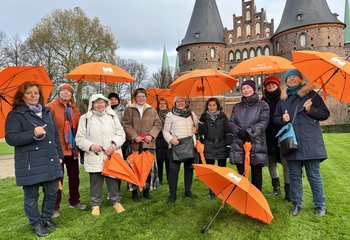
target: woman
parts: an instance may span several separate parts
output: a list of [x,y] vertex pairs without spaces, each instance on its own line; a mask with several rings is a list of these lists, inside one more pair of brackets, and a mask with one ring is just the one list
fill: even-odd
[[[63,158],[63,153],[60,144],[57,130],[49,108],[44,107],[44,102],[41,88],[37,82],[24,82],[18,89],[14,97],[13,109],[8,115],[6,120],[5,133],[6,142],[15,147],[15,167],[16,185],[23,186],[24,196],[24,209],[34,233],[39,237],[43,237],[49,234],[48,228],[55,228],[60,227],[51,220],[58,189],[58,181],[63,175],[60,162]],[[44,194],[42,205],[42,212],[40,213],[38,209],[39,186],[42,186]]]
[[263,96],[262,100],[268,103],[270,110],[270,121],[268,126],[266,130],[266,137],[268,153],[268,167],[269,171],[272,181],[273,191],[271,194],[272,196],[281,194],[279,174],[278,173],[277,162],[282,163],[284,176],[284,181],[285,199],[290,202],[290,186],[287,161],[284,159],[281,160],[280,156],[280,152],[278,144],[278,139],[274,136],[276,136],[279,128],[274,124],[273,119],[273,115],[275,111],[278,100],[279,101],[281,93],[280,86],[281,80],[276,76],[270,76],[265,79],[263,83],[264,87]]
[[95,94],[90,97],[89,101],[88,112],[82,116],[79,120],[78,128],[76,136],[76,143],[78,147],[84,151],[84,165],[85,171],[89,173],[90,179],[90,200],[92,208],[91,214],[94,216],[100,215],[100,207],[102,203],[103,182],[106,181],[109,199],[109,200],[118,214],[125,211],[123,207],[120,203],[120,193],[119,184],[120,180],[102,175],[102,172],[104,160],[114,152],[116,152],[122,155],[121,149],[120,149],[125,140],[125,134],[121,125],[114,111],[111,109],[109,100],[101,94]]
[[307,177],[309,181],[313,195],[313,200],[315,207],[315,216],[323,216],[326,214],[325,195],[324,188],[320,171],[320,163],[327,158],[327,154],[325,148],[319,121],[327,120],[330,115],[329,111],[321,98],[312,90],[311,85],[304,85],[302,75],[298,70],[294,69],[286,72],[284,78],[286,82],[286,86],[281,90],[281,99],[278,103],[274,115],[274,123],[281,127],[294,119],[294,113],[296,113],[295,119],[293,125],[298,145],[298,149],[294,152],[288,155],[282,156],[288,162],[292,207],[290,211],[291,215],[295,216],[299,214],[302,206],[303,191],[302,180],[302,168],[305,167]]
[[[163,168],[165,162],[165,167],[167,179],[168,182],[169,170],[169,158],[170,156],[169,145],[165,139],[164,138],[162,131],[161,130],[156,139],[156,154],[158,169],[158,173],[159,179],[161,186],[163,183]],[[164,126],[165,118],[167,113],[169,112],[168,105],[167,101],[163,99],[160,99],[158,103],[157,111],[163,126]]]
[[[175,99],[174,105],[171,111],[166,116],[163,131],[163,135],[165,139],[171,147],[178,145],[180,143],[180,139],[192,136],[195,145],[196,138],[195,135],[197,133],[198,119],[194,112],[189,109],[189,105],[185,97],[177,96]],[[168,203],[174,203],[176,200],[177,188],[178,176],[181,162],[176,162],[172,159],[170,159],[169,164],[169,177],[168,179],[170,195],[168,199]],[[184,168],[185,172],[184,176],[185,186],[185,197],[193,198],[194,197],[191,191],[192,180],[193,176],[193,169],[192,164],[193,160],[189,160],[184,162]]]
[[241,88],[242,97],[240,102],[234,105],[229,123],[230,129],[234,136],[234,138],[231,146],[230,161],[232,164],[236,164],[239,174],[244,175],[244,167],[245,151],[242,145],[246,142],[252,142],[252,147],[250,157],[252,184],[261,191],[262,189],[262,167],[267,165],[267,147],[265,133],[269,120],[269,108],[266,102],[259,100],[258,94],[255,92],[256,90],[255,82],[251,80],[247,80],[242,83]]
[[[228,123],[228,119],[226,115],[222,110],[219,100],[216,98],[209,98],[206,103],[205,112],[200,116],[198,131],[199,135],[204,135],[204,154],[207,164],[211,164],[214,165],[216,158],[218,162],[218,165],[222,167],[226,167],[226,159],[229,155],[229,147],[232,140],[230,139],[231,135],[229,131]],[[210,189],[209,192],[208,198],[212,199],[215,195]]]
[[[146,103],[147,98],[147,94],[146,90],[142,88],[137,88],[133,94],[133,98],[135,103],[129,105],[125,110],[122,123],[128,140],[132,142],[132,148],[134,152],[138,152],[147,150],[154,154],[155,154],[155,140],[161,130],[162,126],[161,122],[159,118],[156,110]],[[150,189],[159,188],[159,183],[157,166],[157,162],[155,161],[153,166],[147,179],[143,191],[143,197],[147,199],[151,199],[151,196],[149,192]],[[139,201],[138,193],[136,186],[131,187],[132,195],[132,200],[135,202]]]

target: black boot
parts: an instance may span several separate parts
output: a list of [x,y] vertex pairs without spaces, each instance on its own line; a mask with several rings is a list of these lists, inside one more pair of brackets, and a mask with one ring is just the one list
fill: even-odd
[[291,202],[290,188],[290,184],[286,184],[284,185],[285,193],[285,200],[288,200],[286,201]]
[[215,196],[214,192],[213,192],[209,189],[208,199],[213,199]]
[[147,199],[152,199],[152,198],[149,192],[149,189],[144,189],[143,192],[143,197]]
[[273,192],[269,195],[273,196],[282,194],[281,193],[280,184],[280,181],[278,177],[277,178],[273,178],[272,180]]
[[139,200],[138,191],[136,190],[132,190],[132,199],[134,202],[138,202]]

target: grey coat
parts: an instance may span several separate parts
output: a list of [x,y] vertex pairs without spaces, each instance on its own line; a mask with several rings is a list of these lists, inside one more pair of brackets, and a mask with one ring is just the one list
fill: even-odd
[[281,101],[278,102],[274,116],[274,123],[281,128],[284,125],[281,120],[286,109],[290,116],[291,122],[296,108],[298,105],[298,109],[302,109],[305,101],[313,97],[312,102],[312,106],[310,112],[302,111],[297,115],[293,124],[294,129],[298,143],[298,150],[286,156],[283,156],[283,159],[290,160],[325,160],[327,156],[319,121],[327,120],[330,115],[330,113],[323,101],[321,97],[312,90],[309,85],[304,85],[297,93],[297,95],[288,95],[287,89],[286,87],[282,89],[281,97]]
[[[5,139],[8,144],[15,147],[15,173],[17,186],[26,186],[36,184],[43,182],[50,181],[63,176],[61,165],[59,159],[63,159],[63,153],[60,144],[58,132],[51,114],[49,108],[43,107],[42,114],[42,119],[38,116],[25,105],[22,105],[11,111],[7,116],[5,128]],[[34,128],[37,126],[41,126],[46,124],[46,135],[44,139],[40,140],[34,139]]]
[[230,157],[230,162],[234,164],[243,164],[244,160],[245,154],[243,147],[244,142],[238,137],[238,133],[240,129],[246,129],[248,133],[248,136],[252,144],[251,154],[250,157],[251,157],[250,162],[252,166],[266,166],[268,161],[267,150],[267,146],[265,132],[269,122],[269,107],[267,103],[263,101],[259,100],[259,96],[255,93],[254,95],[248,98],[242,97],[242,101],[233,106],[231,117],[229,121],[229,125],[230,129],[233,134],[234,138],[231,146]]

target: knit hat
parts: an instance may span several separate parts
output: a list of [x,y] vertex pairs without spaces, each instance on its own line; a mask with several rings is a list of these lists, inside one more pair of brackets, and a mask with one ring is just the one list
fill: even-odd
[[295,75],[301,78],[302,80],[303,78],[303,77],[300,71],[296,69],[292,69],[290,70],[289,70],[285,73],[284,78],[285,81],[287,81],[287,78],[293,75]]
[[265,87],[270,83],[272,82],[279,86],[281,82],[279,78],[277,76],[273,75],[272,76],[268,76],[267,79],[266,77],[263,83],[264,87]]
[[177,100],[180,99],[184,99],[186,102],[186,104],[189,104],[189,102],[187,98],[183,96],[176,96],[174,99],[174,105],[175,105]]
[[113,97],[117,98],[120,103],[120,99],[118,94],[114,92],[113,92],[108,95],[108,99],[111,99]]
[[255,93],[256,89],[256,86],[254,81],[252,80],[247,80],[243,82],[241,88],[241,90],[243,86],[248,85],[254,90]]
[[58,93],[62,92],[60,91],[67,89],[65,90],[69,90],[73,95],[74,91],[74,88],[72,87],[73,86],[67,83],[61,83],[63,84],[59,85],[58,89]]

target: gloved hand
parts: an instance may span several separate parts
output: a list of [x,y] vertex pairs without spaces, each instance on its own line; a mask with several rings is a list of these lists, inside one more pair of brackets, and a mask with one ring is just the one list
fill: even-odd
[[243,129],[240,129],[238,133],[238,137],[243,140],[248,138],[249,136],[247,130]]

